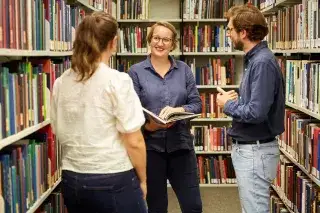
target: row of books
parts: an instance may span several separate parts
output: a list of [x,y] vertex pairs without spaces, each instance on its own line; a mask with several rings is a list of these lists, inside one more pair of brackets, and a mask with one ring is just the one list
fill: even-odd
[[236,182],[236,177],[231,157],[230,155],[220,155],[208,156],[204,156],[200,155],[202,156],[197,156],[198,168],[199,176],[200,180],[200,184],[235,184]]
[[232,143],[231,139],[227,134],[227,127],[215,127],[211,124],[207,126],[192,126],[191,131],[192,134],[194,139],[193,140],[194,147],[196,151],[231,151],[232,147],[231,148]]
[[216,102],[217,94],[219,93],[213,92],[201,92],[200,95],[200,97],[202,101],[202,105],[201,118],[227,118],[223,111],[223,108],[219,107]]
[[2,149],[0,153],[0,175],[1,179],[0,184],[0,189],[3,189],[2,195],[5,202],[5,213],[16,212],[25,212],[50,188],[54,185],[61,175],[60,167],[61,163],[60,157],[61,149],[58,141],[55,141],[50,126],[47,126],[39,131],[30,135],[23,139],[18,141],[13,145]]
[[319,170],[320,172],[320,135],[319,137],[320,129],[320,120],[310,118],[310,116],[296,110],[290,109],[286,109],[285,114],[285,131],[280,137],[281,143],[281,147],[294,159],[307,170],[309,174],[312,174],[315,178],[320,179]]
[[289,211],[286,207],[284,203],[277,193],[277,192],[272,189],[270,189],[270,212],[273,213],[289,213]]
[[[191,58],[193,59],[186,58],[185,61],[190,67],[192,72],[194,75],[196,81],[196,85],[235,85],[236,83],[235,77],[236,73],[235,69],[236,69],[236,58],[223,59],[218,57],[216,58],[208,58],[206,63],[202,67],[196,60],[196,58]],[[121,72],[128,72],[130,67],[134,64],[138,63],[146,59],[144,58],[140,59],[134,58],[118,58],[116,61],[116,68]]]
[[280,161],[278,166],[277,175],[273,183],[276,190],[281,194],[283,202],[287,205],[292,212],[301,212],[318,213],[320,210],[320,188],[307,176],[295,165],[284,155],[280,154]]
[[122,19],[149,19],[150,13],[150,0],[118,0],[119,4],[118,6],[117,4],[117,13],[119,18]]
[[319,103],[320,99],[320,94],[319,90],[320,86],[320,61],[298,60],[286,60],[286,100],[291,103],[293,103],[299,106],[307,109],[311,111],[320,115]]
[[235,66],[235,58],[230,58],[226,60],[222,59],[219,57],[215,58],[208,58],[208,63],[203,66],[197,64],[197,63],[195,58],[191,59],[186,59],[185,61],[190,67],[195,77],[196,83],[198,85],[236,85],[235,78],[236,71]]
[[149,52],[149,46],[147,43],[147,36],[151,28],[152,27],[148,27],[134,26],[131,25],[127,27],[121,27],[120,26],[119,31],[118,48],[118,52],[123,53],[145,53]]
[[[226,34],[226,25],[210,24],[212,25],[197,26],[199,25],[187,25],[183,27],[183,45],[182,52],[231,52],[233,51],[230,40]],[[148,24],[138,25],[122,26],[119,28],[118,51],[120,53],[147,53],[151,50],[146,39],[151,27],[152,22]],[[179,41],[177,50],[179,48]]]
[[205,25],[194,25],[188,24],[183,27],[183,52],[231,52],[232,50],[231,40],[227,35],[226,25],[207,24]]
[[230,7],[234,5],[234,1],[232,0],[184,0],[183,3],[183,18],[186,19],[207,19],[220,18],[224,18],[224,14],[227,12]]
[[29,0],[0,0],[0,6],[1,10],[0,17],[0,40],[0,48],[20,49],[31,50],[42,50],[65,51],[71,50],[73,41],[75,37],[75,29],[84,16],[85,14],[84,10],[77,8],[79,7],[67,5],[64,0],[56,0],[52,1],[46,0],[37,0],[33,1]]
[[278,10],[276,15],[272,15],[266,18],[269,25],[269,29],[270,33],[267,37],[271,49],[299,49],[320,48],[320,5],[318,0],[302,0],[301,3],[294,5],[285,7]]
[[63,196],[60,190],[57,190],[51,193],[51,194],[46,200],[35,212],[36,213],[68,213],[63,197]]
[[[231,6],[233,6],[236,2],[232,0],[222,1],[224,0],[185,0],[178,4],[183,7],[182,12],[183,19],[203,19],[224,18],[225,14]],[[156,2],[148,0],[119,0],[117,7],[117,14],[119,19],[149,19],[151,15],[150,14],[150,8],[156,6]]]
[[53,83],[56,78],[61,75],[64,70],[68,69],[71,65],[69,58],[55,59],[57,60],[47,59],[30,59],[27,61],[11,61],[6,63],[0,64],[0,119],[1,117],[0,124],[0,139],[13,135],[28,127],[30,127],[49,119],[50,97],[50,92],[53,86]]

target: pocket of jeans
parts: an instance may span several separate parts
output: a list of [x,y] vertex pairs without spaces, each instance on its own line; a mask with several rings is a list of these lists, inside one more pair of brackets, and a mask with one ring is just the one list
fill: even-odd
[[97,190],[110,191],[114,189],[115,187],[116,182],[112,179],[114,178],[103,177],[103,175],[102,174],[99,178],[98,176],[94,177],[88,178],[84,180],[83,189],[88,190]]
[[140,188],[140,181],[138,179],[137,175],[134,174],[132,178],[132,182],[131,180],[132,186],[134,190]]
[[254,155],[254,152],[251,150],[244,149],[240,147],[235,147],[235,151],[238,155],[239,156],[246,159],[253,159]]
[[280,154],[279,153],[275,153],[273,154],[269,153],[267,154],[263,154],[261,155],[261,159],[263,167],[264,178],[268,181],[271,182],[275,179],[277,172],[278,163],[280,158]]

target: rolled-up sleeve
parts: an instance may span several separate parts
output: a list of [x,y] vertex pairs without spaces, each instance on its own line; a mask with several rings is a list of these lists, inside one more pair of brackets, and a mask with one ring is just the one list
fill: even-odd
[[118,130],[123,133],[128,133],[136,131],[140,129],[145,122],[145,118],[142,109],[141,103],[137,94],[134,89],[132,80],[127,74],[121,73],[121,78],[114,79],[108,87],[106,91],[111,98],[113,107],[113,113],[117,119],[116,126]]
[[224,113],[227,115],[232,117],[235,121],[240,122],[247,123],[251,123],[255,124],[260,123],[266,120],[271,106],[274,100],[275,90],[275,76],[274,67],[270,64],[263,62],[259,62],[252,68],[251,79],[251,94],[250,99],[248,103],[242,103],[241,100],[231,101],[232,100],[227,101],[224,107]]
[[202,104],[201,100],[196,84],[193,74],[189,66],[187,66],[186,69],[186,76],[187,94],[187,102],[186,104],[182,106],[185,110],[187,112],[197,113],[201,113],[202,109]]

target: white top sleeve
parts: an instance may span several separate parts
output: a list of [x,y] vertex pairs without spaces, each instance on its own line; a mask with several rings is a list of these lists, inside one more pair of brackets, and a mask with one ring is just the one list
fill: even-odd
[[110,92],[109,94],[111,97],[113,108],[113,113],[117,120],[116,122],[116,126],[119,132],[126,133],[130,133],[139,130],[144,123],[145,119],[143,112],[141,103],[139,98],[134,89],[132,80],[127,74],[121,73],[121,80],[115,81],[110,84]]
[[52,130],[53,133],[56,134],[57,124],[57,102],[59,87],[61,79],[59,78],[57,78],[54,83],[52,91],[51,101],[50,108],[50,123]]

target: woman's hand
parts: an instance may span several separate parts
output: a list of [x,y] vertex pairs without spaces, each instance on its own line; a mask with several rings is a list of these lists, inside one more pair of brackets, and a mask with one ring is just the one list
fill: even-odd
[[170,114],[172,114],[178,112],[183,112],[185,111],[183,107],[173,107],[167,106],[165,107],[161,110],[161,111],[159,115],[160,118],[164,119]]
[[144,182],[142,182],[140,183],[140,187],[143,193],[143,199],[146,200],[147,190],[147,185],[145,180]]
[[149,116],[149,123],[148,121],[145,125],[145,129],[148,131],[152,132],[156,131],[160,129],[166,129],[171,127],[174,123],[175,122],[173,122],[166,124],[160,124],[155,121]]

